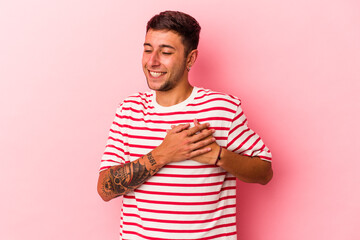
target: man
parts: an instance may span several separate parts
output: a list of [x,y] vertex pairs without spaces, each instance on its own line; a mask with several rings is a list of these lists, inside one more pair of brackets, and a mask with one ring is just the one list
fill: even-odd
[[198,57],[198,46],[200,27],[196,20],[190,16],[181,12],[167,11],[154,16],[148,23],[142,60],[143,69],[149,87],[152,91],[131,96],[124,100],[117,110],[115,119],[111,127],[108,142],[102,159],[98,184],[98,191],[103,200],[108,201],[119,196],[123,196],[123,206],[121,214],[120,239],[167,239],[236,239],[236,177],[244,182],[267,183],[272,179],[271,154],[258,135],[247,127],[247,121],[241,109],[239,98],[191,86],[188,80],[188,73]]

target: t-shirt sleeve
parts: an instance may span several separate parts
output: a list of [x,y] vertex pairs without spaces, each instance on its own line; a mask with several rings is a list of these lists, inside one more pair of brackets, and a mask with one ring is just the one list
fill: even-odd
[[111,166],[120,165],[125,163],[124,152],[124,139],[123,134],[121,130],[121,119],[122,105],[119,105],[116,111],[115,117],[113,123],[112,123],[109,131],[109,135],[105,149],[102,157],[99,171],[102,171],[107,169],[111,167]]
[[240,105],[238,105],[236,113],[234,118],[231,124],[228,136],[227,149],[242,155],[254,157],[259,157],[263,160],[271,162],[272,158],[272,155],[270,151],[259,136],[252,130],[247,126],[247,119],[244,114]]

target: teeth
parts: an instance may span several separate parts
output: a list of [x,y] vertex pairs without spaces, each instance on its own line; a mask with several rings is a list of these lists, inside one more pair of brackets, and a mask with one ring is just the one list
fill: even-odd
[[155,77],[159,77],[160,75],[165,74],[160,72],[155,72],[149,71],[151,75],[151,76]]

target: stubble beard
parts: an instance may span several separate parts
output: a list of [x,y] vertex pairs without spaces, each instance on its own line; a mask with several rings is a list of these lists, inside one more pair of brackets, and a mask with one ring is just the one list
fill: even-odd
[[162,84],[158,90],[157,88],[157,91],[161,91],[163,92],[168,91],[174,88],[179,81],[179,78],[175,78],[177,79],[168,79],[163,85]]
[[168,91],[174,88],[178,83],[181,79],[181,78],[186,70],[186,67],[185,60],[182,64],[182,69],[181,67],[180,71],[176,72],[175,75],[169,77],[160,87],[156,89],[157,88],[152,88],[149,83],[149,81],[147,78],[147,82],[148,86],[151,90],[163,92]]

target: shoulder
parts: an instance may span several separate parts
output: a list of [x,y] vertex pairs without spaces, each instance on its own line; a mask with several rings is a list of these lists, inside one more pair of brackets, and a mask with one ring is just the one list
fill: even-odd
[[228,94],[216,91],[210,90],[211,89],[198,88],[197,96],[196,96],[194,100],[204,102],[218,104],[231,106],[235,107],[239,107],[241,105],[241,101],[238,97]]
[[151,107],[152,103],[151,105],[152,100],[153,92],[149,91],[150,92],[140,92],[130,95],[126,98],[120,103],[119,102],[118,108],[123,109],[129,108],[144,109]]

